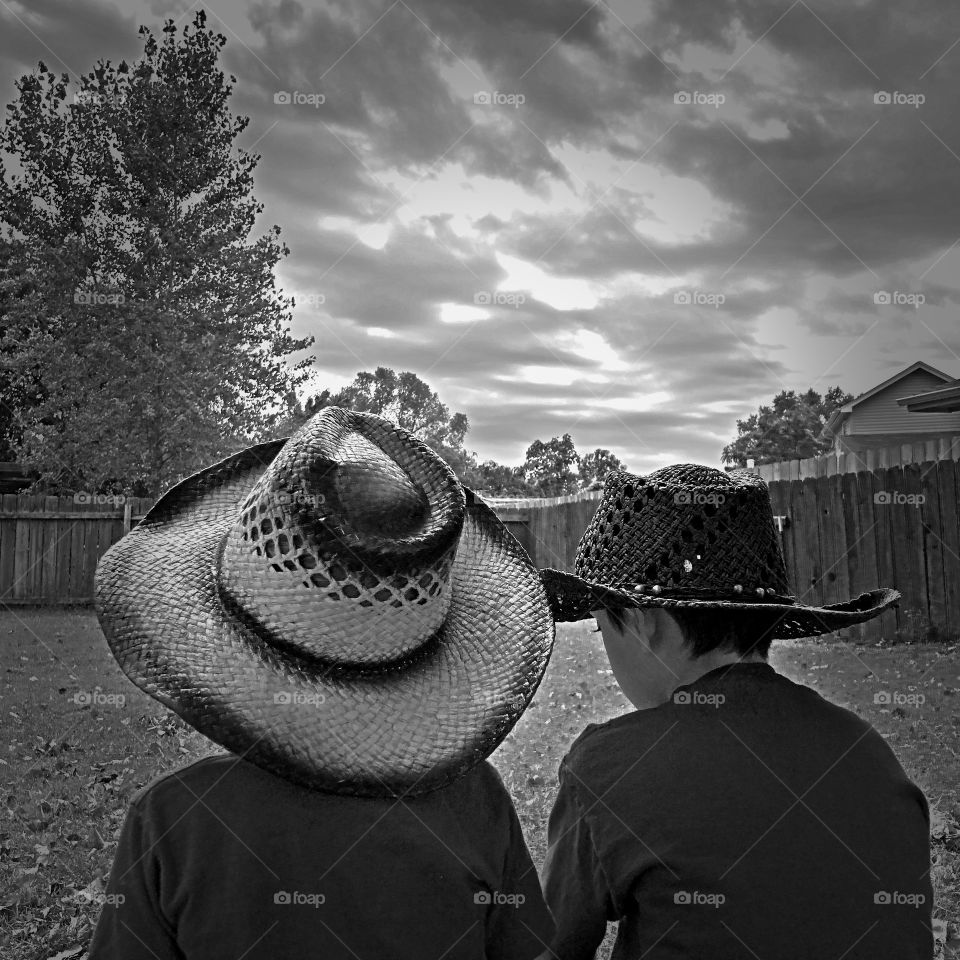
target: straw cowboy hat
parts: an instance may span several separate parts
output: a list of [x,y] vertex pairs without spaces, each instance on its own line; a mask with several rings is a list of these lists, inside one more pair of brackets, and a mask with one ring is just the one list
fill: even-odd
[[583,620],[602,607],[632,606],[728,611],[766,626],[771,637],[785,638],[810,636],[840,629],[875,618],[900,598],[898,591],[882,587],[845,602],[823,606],[804,606],[789,594],[786,570],[766,484],[754,474],[738,471],[729,473],[696,464],[681,464],[660,469],[644,477],[618,471],[607,478],[597,510],[579,544],[573,574],[551,569],[540,571],[557,621]]
[[96,610],[112,652],[129,679],[212,740],[267,770],[311,788],[359,796],[412,796],[442,787],[488,756],[508,733],[531,699],[544,672],[554,640],[554,625],[541,581],[523,549],[486,505],[462,487],[449,467],[420,440],[380,417],[331,407],[324,409],[289,438],[256,445],[195,474],[168,490],[138,525],[103,556],[95,576]]

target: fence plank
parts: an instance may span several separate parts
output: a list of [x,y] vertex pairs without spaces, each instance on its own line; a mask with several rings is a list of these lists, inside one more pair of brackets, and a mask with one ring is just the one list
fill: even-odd
[[819,602],[820,559],[819,554],[815,485],[816,481],[811,479],[792,481],[790,485],[791,515],[794,519],[791,528],[793,533],[795,565],[795,577],[792,589],[799,602],[808,604]]
[[936,461],[930,461],[921,466],[918,479],[922,502],[919,508],[921,523],[921,538],[920,545],[925,563],[927,595],[927,614],[930,626],[930,637],[936,637],[945,632],[946,610],[946,591],[944,579],[944,543]]
[[[888,469],[880,467],[873,472],[874,512],[876,536],[878,580],[880,586],[893,586],[896,582],[896,575],[894,567],[892,518],[888,503],[877,498],[888,496]],[[898,634],[904,621],[902,604],[895,612],[895,622],[891,625],[887,617],[887,626],[893,627],[893,635]]]
[[958,505],[958,476],[960,472],[960,460],[943,460],[936,467],[942,542],[941,559],[944,583],[944,628],[949,637],[955,639],[960,637],[960,509]]
[[[875,534],[875,523],[873,515],[873,474],[864,472],[845,475],[843,479],[845,526],[847,531],[849,595],[855,597],[878,586]],[[878,640],[882,634],[879,618],[858,625],[855,632],[864,643]]]
[[[841,599],[837,583],[841,566],[845,569],[846,563],[845,555],[846,545],[842,542],[844,521],[841,501],[838,505],[833,489],[836,485],[836,477],[818,477],[815,487],[817,514],[817,538],[819,542],[820,566],[820,601],[824,603],[835,603]],[[848,579],[844,573],[843,580]]]

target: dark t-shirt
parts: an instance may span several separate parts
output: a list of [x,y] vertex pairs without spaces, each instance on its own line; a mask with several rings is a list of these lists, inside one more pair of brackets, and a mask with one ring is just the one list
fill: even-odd
[[876,960],[928,960],[932,955],[929,814],[924,794],[909,780],[888,744],[867,722],[775,672],[766,663],[739,663],[712,671],[677,690],[669,703],[586,728],[560,766],[560,791],[549,823],[549,847],[544,872],[545,893],[558,927],[555,951],[564,960],[592,958],[609,921],[620,921],[613,958],[742,960],[746,958]]
[[203,759],[157,780],[134,797],[121,836],[89,960],[301,960],[307,957],[375,960],[439,960],[536,957],[554,932],[510,797],[493,767],[485,761],[449,787],[405,801],[351,798],[305,790],[229,754]]

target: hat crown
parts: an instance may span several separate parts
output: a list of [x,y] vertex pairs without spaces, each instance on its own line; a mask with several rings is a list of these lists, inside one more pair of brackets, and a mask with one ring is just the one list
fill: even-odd
[[428,642],[442,625],[450,605],[450,572],[464,521],[466,495],[447,463],[415,437],[376,416],[330,407],[311,419],[289,439],[240,506],[239,517],[223,539],[217,580],[222,599],[256,622],[262,634],[281,646],[332,665],[376,666],[406,657]]
[[783,596],[789,592],[786,571],[766,484],[754,474],[723,471],[697,464],[678,464],[641,476],[619,471],[608,476],[598,508],[581,540],[575,560],[575,573],[583,579],[616,587],[632,588],[641,585],[709,594],[728,594],[750,600],[759,589]]

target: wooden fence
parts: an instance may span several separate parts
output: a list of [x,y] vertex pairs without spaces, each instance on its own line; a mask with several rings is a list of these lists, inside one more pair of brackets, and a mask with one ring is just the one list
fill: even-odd
[[98,560],[153,503],[151,499],[125,498],[79,497],[31,496],[5,493],[0,500],[0,604],[86,604],[92,602],[94,574]]
[[949,459],[960,460],[960,436],[945,436],[935,440],[874,449],[858,452],[847,452],[838,456],[833,452],[817,457],[763,464],[751,469],[766,481],[793,480],[858,472]]
[[[865,639],[896,636],[917,640],[960,637],[960,460],[942,459],[852,473],[768,482],[774,513],[778,516],[791,590],[803,604],[835,603],[877,586],[893,585],[904,595],[899,608],[851,632]],[[90,603],[93,595],[93,576],[98,559],[153,503],[149,500],[129,500],[123,504],[75,503],[71,498],[4,496],[0,502],[0,605]],[[602,493],[598,491],[548,500],[487,500],[538,566],[572,570],[576,548]]]

